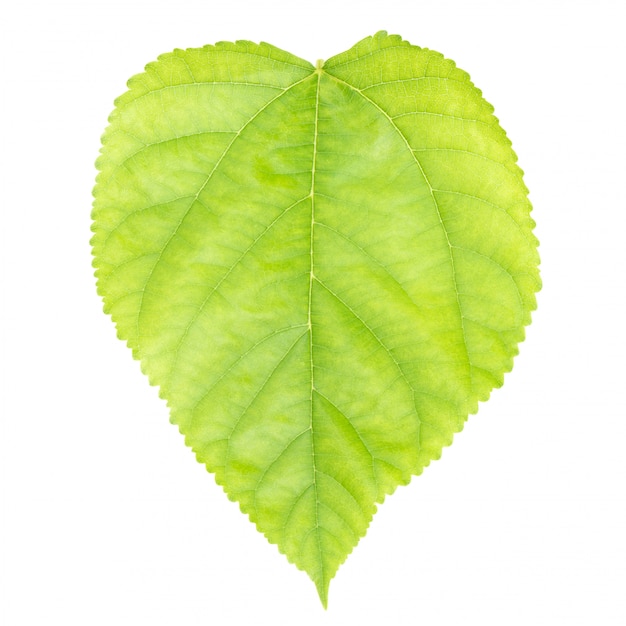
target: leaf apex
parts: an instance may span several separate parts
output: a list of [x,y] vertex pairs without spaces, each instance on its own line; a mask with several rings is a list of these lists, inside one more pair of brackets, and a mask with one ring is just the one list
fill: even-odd
[[327,610],[328,606],[328,596],[330,580],[325,579],[327,578],[323,576],[321,580],[315,582],[316,587],[321,602],[324,609]]

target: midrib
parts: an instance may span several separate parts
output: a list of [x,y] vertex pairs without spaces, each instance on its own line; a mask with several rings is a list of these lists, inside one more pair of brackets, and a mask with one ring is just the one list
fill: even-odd
[[311,382],[310,389],[310,423],[313,469],[313,483],[315,498],[315,532],[317,539],[321,577],[321,589],[325,588],[325,575],[320,536],[319,509],[319,502],[317,480],[317,471],[315,455],[315,443],[313,411],[313,396],[315,389],[313,354],[312,298],[313,294],[313,282],[315,278],[314,267],[314,240],[315,218],[315,182],[317,155],[320,87],[322,70],[318,63],[316,70],[317,80],[315,110],[314,133],[312,167],[310,196],[311,202],[310,247],[310,265],[308,307],[308,318],[307,322],[309,335],[310,377]]

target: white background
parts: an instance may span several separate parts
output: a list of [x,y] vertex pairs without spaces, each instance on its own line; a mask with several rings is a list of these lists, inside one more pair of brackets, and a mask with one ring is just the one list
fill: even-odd
[[[56,624],[66,625],[355,624],[614,626],[626,624],[626,412],[624,400],[624,258],[625,168],[623,16],[616,1],[488,1],[318,0],[304,4],[285,0],[202,2],[192,0],[26,1],[2,9],[1,98],[2,368],[0,622],[7,625]],[[470,72],[512,139],[530,190],[541,248],[544,289],[513,372],[438,461],[382,505],[367,534],[331,583],[329,611],[321,609],[313,584],[260,535],[195,460],[168,419],[168,411],[102,313],[90,265],[90,204],[99,140],[115,97],[125,91],[125,81],[163,51],[235,39],[265,40],[310,60],[330,57],[380,29],[399,34],[415,44],[439,50]]]

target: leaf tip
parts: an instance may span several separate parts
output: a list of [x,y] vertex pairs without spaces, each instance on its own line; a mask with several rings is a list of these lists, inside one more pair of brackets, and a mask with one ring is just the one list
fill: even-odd
[[315,582],[319,597],[321,602],[324,609],[327,610],[328,606],[328,594],[330,582],[325,575]]

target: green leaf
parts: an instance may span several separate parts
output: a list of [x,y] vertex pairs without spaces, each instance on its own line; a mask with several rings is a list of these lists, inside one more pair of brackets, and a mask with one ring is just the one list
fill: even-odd
[[317,67],[267,44],[227,43],[167,53],[129,81],[129,91],[119,98],[103,138],[93,212],[93,252],[99,291],[117,329],[171,409],[171,417],[196,455],[263,534],[314,581],[325,606],[330,579],[366,531],[379,502],[436,458],[510,368],[539,290],[538,259],[526,187],[505,133],[467,74],[441,55],[381,32]]

